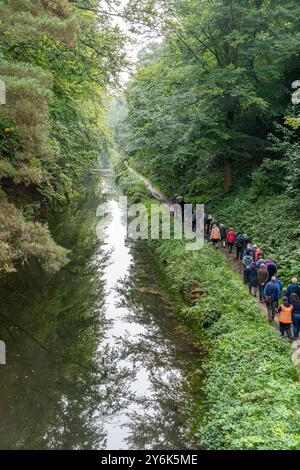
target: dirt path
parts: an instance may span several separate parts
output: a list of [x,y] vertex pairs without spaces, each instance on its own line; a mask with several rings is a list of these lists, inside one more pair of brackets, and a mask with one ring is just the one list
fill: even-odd
[[163,203],[171,204],[172,203],[170,199],[169,199],[164,195],[156,189],[154,187],[150,181],[145,177],[127,165],[128,170],[130,171],[138,178],[142,181],[150,192],[154,197],[154,198]]
[[[143,182],[155,199],[163,203],[171,205],[172,203],[170,199],[169,199],[154,187],[150,181],[146,178],[128,166],[128,169],[137,177]],[[220,247],[219,249],[228,260],[229,264],[232,269],[240,274],[243,279],[243,267],[241,261],[236,260],[235,254],[230,254],[226,248]],[[300,363],[300,340],[293,341],[292,348],[293,354],[292,356],[294,364],[299,365]],[[265,304],[261,304],[258,297],[255,297],[256,301],[260,308],[264,316],[268,319],[267,309]],[[275,321],[273,327],[277,330],[279,329],[279,324]],[[300,382],[300,375],[299,380]]]
[[[138,178],[142,181],[153,196],[156,199],[163,203],[172,204],[171,200],[169,199],[155,188],[149,180],[135,170],[128,166],[128,169]],[[230,265],[232,269],[240,274],[243,279],[243,267],[242,262],[236,259],[235,254],[230,254],[226,248],[220,247],[219,249],[228,260]],[[268,318],[268,315],[266,305],[260,303],[258,296],[255,297],[255,298],[262,311],[264,315]],[[278,329],[278,325],[275,325],[276,329]]]

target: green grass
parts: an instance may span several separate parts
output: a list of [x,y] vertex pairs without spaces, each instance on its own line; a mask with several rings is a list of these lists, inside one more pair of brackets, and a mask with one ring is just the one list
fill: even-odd
[[176,290],[184,291],[188,285],[197,282],[208,295],[201,297],[196,305],[183,307],[180,313],[184,318],[194,322],[205,337],[208,344],[209,360],[206,367],[207,377],[204,387],[208,403],[209,412],[197,433],[199,438],[208,449],[289,449],[299,447],[300,440],[299,410],[300,390],[298,380],[298,372],[291,362],[291,348],[267,322],[255,300],[249,296],[239,275],[231,271],[225,258],[207,245],[200,251],[193,253],[186,251],[183,243],[163,241],[155,247]]
[[248,234],[252,239],[255,242],[265,250],[267,255],[271,256],[278,264],[279,270],[279,274],[286,286],[290,283],[292,277],[295,275],[300,278],[300,235],[299,214],[297,214],[292,200],[288,197],[284,195],[263,196],[252,198],[251,191],[240,190],[238,193],[226,196],[215,201],[209,208],[217,219],[228,226],[232,226],[236,230]]
[[[293,364],[291,358],[291,347],[267,322],[255,300],[249,296],[239,275],[231,270],[227,260],[223,255],[206,244],[203,249],[196,252],[186,251],[184,241],[150,241],[166,271],[174,290],[184,294],[194,282],[199,284],[204,294],[193,307],[185,303],[178,314],[193,324],[205,342],[209,352],[206,367],[206,377],[204,388],[207,401],[206,414],[202,417],[203,409],[199,409],[199,414],[194,417],[196,428],[195,434],[205,447],[209,449],[300,449],[300,400],[299,371]],[[130,194],[136,201],[138,197],[149,199],[149,192],[143,193],[138,179],[119,166],[119,182],[125,192],[130,188]]]

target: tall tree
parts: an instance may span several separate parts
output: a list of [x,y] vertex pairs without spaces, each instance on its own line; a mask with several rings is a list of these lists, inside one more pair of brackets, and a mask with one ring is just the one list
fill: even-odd
[[109,133],[104,123],[106,92],[116,79],[123,63],[123,38],[118,28],[112,28],[107,15],[98,15],[99,2],[92,1],[93,10],[87,2],[72,4],[66,0],[0,0],[0,78],[6,84],[7,104],[0,107],[0,201],[3,223],[0,232],[0,271],[11,271],[16,269],[17,263],[33,255],[38,257],[47,269],[56,270],[66,262],[66,251],[55,244],[46,225],[37,221],[41,204],[51,201],[63,202],[69,198],[84,169],[92,165],[109,140]]
[[175,172],[174,181],[184,181],[194,192],[200,179],[204,185],[208,172],[213,173],[208,184],[214,184],[214,178],[222,169],[225,191],[229,190],[233,183],[233,173],[239,174],[242,166],[244,173],[258,164],[266,154],[267,138],[272,122],[283,114],[289,95],[289,78],[299,53],[299,25],[297,19],[300,13],[300,7],[297,1],[267,0],[191,0],[183,2],[179,0],[169,4],[166,8],[165,23],[165,40],[159,52],[155,51],[147,65],[141,64],[138,72],[128,90],[128,102],[129,110],[127,140],[129,144],[128,154],[136,156],[137,161],[141,160],[143,152],[154,164],[155,172],[162,165],[161,177],[164,181],[166,164],[160,164],[166,158],[169,164],[169,174]]

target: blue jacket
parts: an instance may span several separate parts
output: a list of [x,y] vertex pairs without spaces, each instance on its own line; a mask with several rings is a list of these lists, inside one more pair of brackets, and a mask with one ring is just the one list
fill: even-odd
[[291,295],[292,293],[296,293],[300,299],[300,286],[296,284],[290,284],[287,289],[285,293],[289,300],[290,303],[291,301]]
[[273,303],[280,299],[281,295],[280,289],[278,284],[275,282],[269,281],[266,285],[264,291],[264,297],[270,296]]
[[275,282],[278,286],[280,291],[280,297],[279,297],[280,299],[282,295],[281,295],[283,287],[283,285],[279,279],[277,277]]

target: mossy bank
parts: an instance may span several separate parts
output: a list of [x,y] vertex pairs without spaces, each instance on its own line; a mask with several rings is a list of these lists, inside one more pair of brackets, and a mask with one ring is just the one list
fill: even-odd
[[[249,296],[239,275],[232,271],[225,257],[207,244],[201,250],[194,252],[186,251],[184,241],[162,240],[150,242],[165,269],[173,289],[179,292],[186,293],[191,286],[199,285],[202,293],[194,304],[184,303],[179,313],[185,319],[189,320],[201,335],[209,351],[209,356],[205,368],[206,376],[204,387],[208,405],[206,414],[203,418],[203,408],[195,418],[196,436],[207,449],[300,449],[300,397],[299,372],[293,364],[291,346],[281,338],[278,332],[268,324],[255,300]],[[117,165],[117,179],[124,192],[135,201],[146,201],[150,196],[141,182],[122,165]]]

